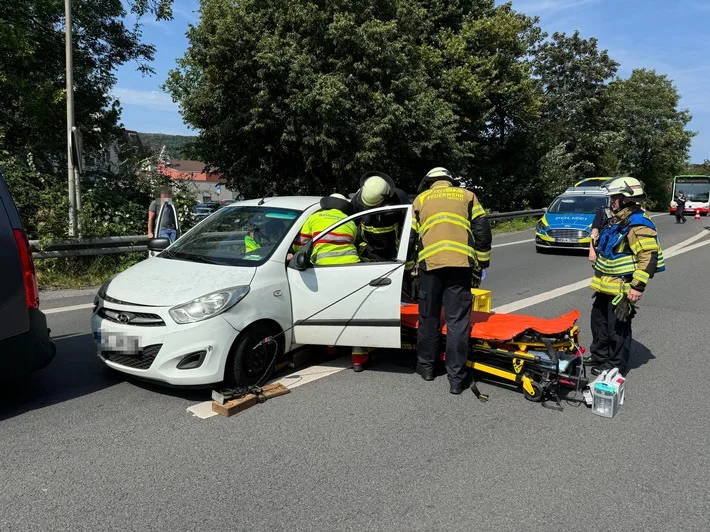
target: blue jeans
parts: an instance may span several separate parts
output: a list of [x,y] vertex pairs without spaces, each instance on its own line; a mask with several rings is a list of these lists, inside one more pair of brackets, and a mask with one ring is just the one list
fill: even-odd
[[168,238],[171,244],[175,241],[176,237],[176,230],[174,229],[161,229],[159,235],[160,238]]

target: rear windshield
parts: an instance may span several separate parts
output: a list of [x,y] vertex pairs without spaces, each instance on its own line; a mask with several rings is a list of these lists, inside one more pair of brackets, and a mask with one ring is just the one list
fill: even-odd
[[565,213],[588,214],[594,214],[597,208],[606,206],[607,200],[606,196],[562,196],[554,200],[547,212],[552,213],[561,214]]
[[301,211],[286,209],[254,206],[242,207],[236,206],[222,209],[179,239],[168,249],[158,256],[164,258],[224,265],[245,266],[256,266],[266,261],[301,214]]

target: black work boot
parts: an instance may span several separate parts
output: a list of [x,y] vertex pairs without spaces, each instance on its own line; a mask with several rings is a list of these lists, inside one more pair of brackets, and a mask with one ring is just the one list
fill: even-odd
[[462,393],[466,387],[462,384],[450,384],[450,393],[453,394],[458,395]]
[[434,380],[434,374],[433,369],[426,369],[419,365],[417,365],[416,369],[416,373],[420,375],[425,381],[430,381]]

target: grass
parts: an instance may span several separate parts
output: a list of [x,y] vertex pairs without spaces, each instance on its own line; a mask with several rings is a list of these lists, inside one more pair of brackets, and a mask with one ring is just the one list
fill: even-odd
[[61,259],[44,259],[35,261],[38,283],[40,290],[78,289],[100,286],[109,278],[141,260],[146,259],[146,253],[132,253],[126,254],[95,257],[81,257]]
[[499,222],[494,225],[492,223],[492,233],[495,234],[507,233],[526,230],[535,227],[540,217],[536,217],[534,218],[517,219]]

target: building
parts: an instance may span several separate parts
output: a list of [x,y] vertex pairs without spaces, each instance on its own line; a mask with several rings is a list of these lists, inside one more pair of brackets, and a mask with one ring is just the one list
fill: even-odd
[[158,172],[169,177],[173,180],[185,181],[188,182],[188,188],[193,191],[198,202],[206,202],[226,200],[234,200],[238,198],[238,191],[232,191],[225,186],[225,179],[219,174],[206,171],[205,164],[199,161],[187,160],[170,159],[164,162],[160,161],[158,164]]

